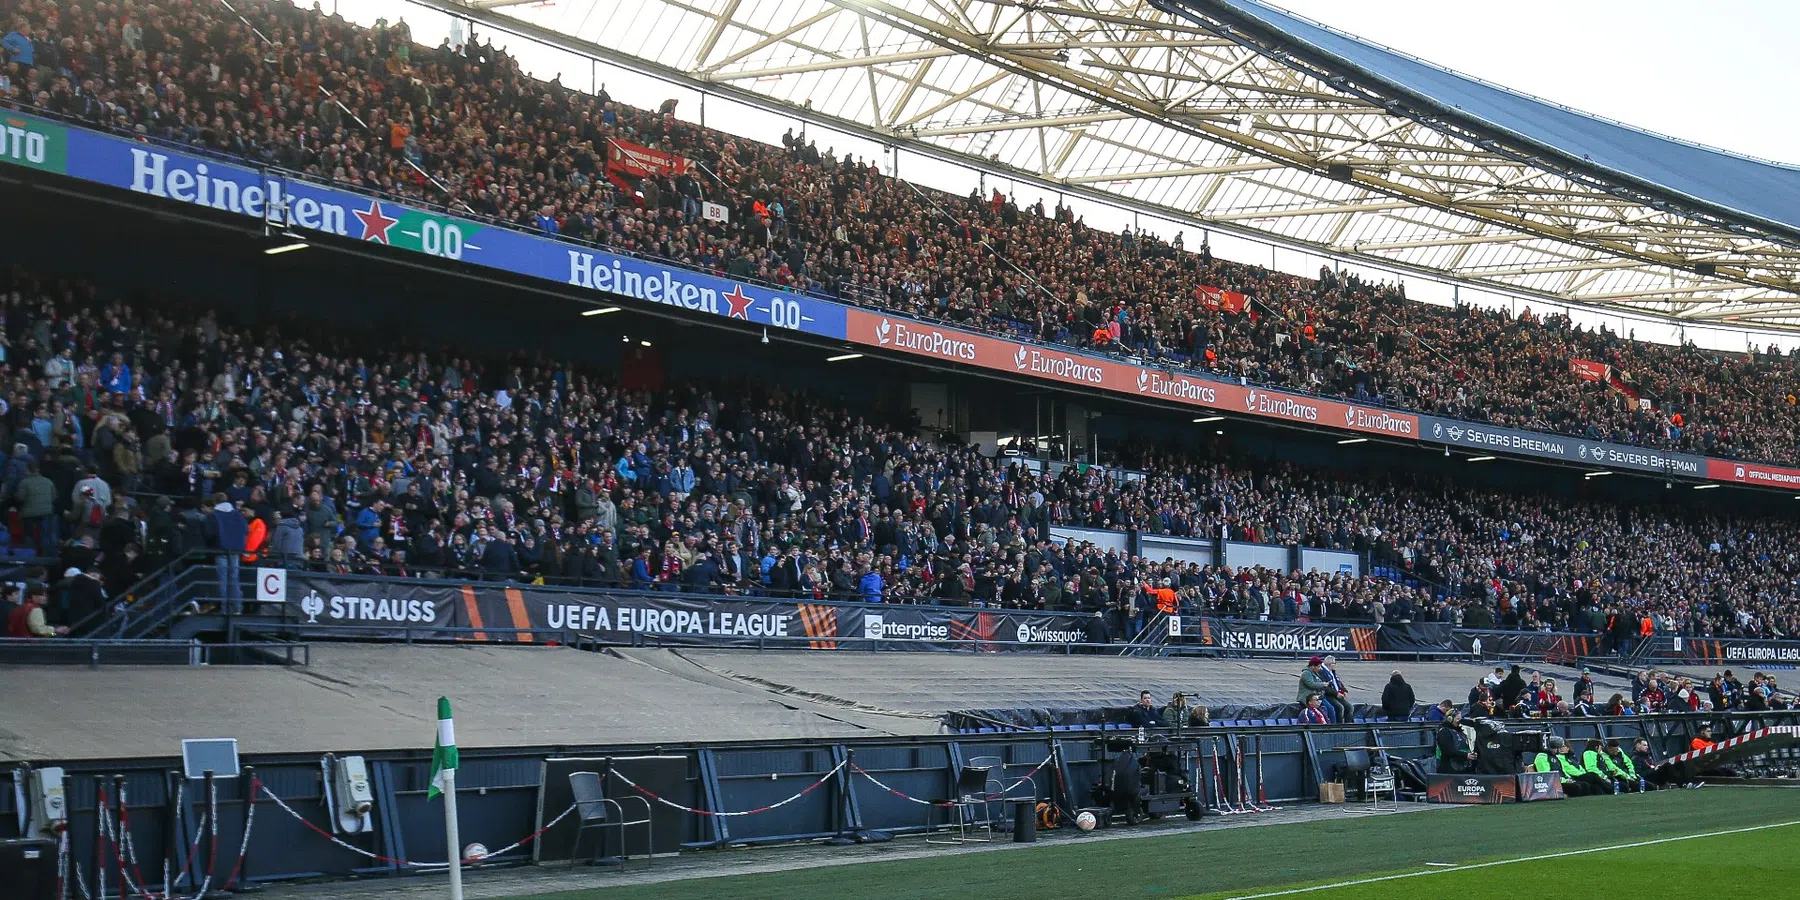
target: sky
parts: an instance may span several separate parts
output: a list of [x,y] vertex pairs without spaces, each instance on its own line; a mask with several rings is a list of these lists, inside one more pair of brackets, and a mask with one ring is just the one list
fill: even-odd
[[[1800,163],[1800,122],[1785,94],[1800,81],[1800,54],[1777,44],[1800,32],[1800,1],[1714,0],[1706,5],[1652,0],[1511,0],[1505,5],[1432,0],[1269,0],[1282,8],[1445,67],[1588,112],[1681,138],[1777,161]],[[680,99],[677,117],[692,120],[704,110],[706,125],[773,144],[796,119],[712,97],[704,102],[691,91],[506,35],[497,35],[494,42],[519,58],[526,71],[543,78],[560,73],[566,86],[587,92],[604,83],[614,95],[645,106],[667,98]],[[1030,183],[1014,181],[906,152],[887,157],[876,143],[814,127],[819,145],[880,162],[890,174],[897,158],[907,180],[964,195],[979,184],[1007,192],[1023,206],[1041,199],[1050,207],[1058,197]],[[1800,346],[1800,335],[1753,332],[1727,326],[1673,325],[1613,311],[1563,307],[1577,323],[1660,342],[1692,341],[1705,348],[1742,349],[1749,338],[1758,345]],[[1377,281],[1404,280],[1409,299],[1546,311],[1546,301],[1354,264],[1347,267]],[[448,17],[404,0],[323,0],[324,6],[366,26],[379,17],[407,19],[420,43],[435,45],[452,27]],[[1214,255],[1304,276],[1315,275],[1325,259],[1308,251],[1274,247],[1258,240],[1209,231]],[[1070,198],[1070,203],[1092,226],[1116,231],[1129,224],[1169,238],[1180,232],[1190,248],[1199,242],[1194,224],[1173,222],[1104,203]],[[572,4],[634,3],[638,0],[567,0]]]
[[1270,0],[1273,4],[1326,25],[1446,67],[1573,108],[1674,137],[1779,162],[1800,164],[1800,122],[1792,95],[1800,82],[1800,57],[1793,44],[1800,31],[1800,3],[1793,0],[1712,0],[1706,3],[1659,0],[1508,0],[1507,4],[1422,0]]

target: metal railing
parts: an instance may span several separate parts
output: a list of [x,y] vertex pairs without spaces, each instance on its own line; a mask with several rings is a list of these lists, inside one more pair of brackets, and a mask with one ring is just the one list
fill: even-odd
[[0,638],[0,665],[85,665],[96,668],[106,665],[163,665],[186,666],[249,664],[310,665],[310,645],[282,640],[268,640],[210,644],[193,640],[76,638]]

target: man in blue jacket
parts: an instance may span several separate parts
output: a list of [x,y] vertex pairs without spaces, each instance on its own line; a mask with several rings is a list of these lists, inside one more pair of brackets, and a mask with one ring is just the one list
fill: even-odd
[[859,579],[859,592],[862,600],[869,602],[883,602],[884,581],[880,573],[871,567],[866,569]]
[[220,493],[214,495],[215,503],[207,527],[213,538],[213,546],[220,553],[215,559],[222,603],[233,613],[241,611],[241,596],[239,586],[240,573],[239,569],[240,559],[246,548],[248,533],[246,515]]

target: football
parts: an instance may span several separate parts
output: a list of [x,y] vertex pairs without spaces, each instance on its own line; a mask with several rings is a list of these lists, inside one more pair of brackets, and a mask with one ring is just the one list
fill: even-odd
[[478,842],[471,842],[463,850],[462,858],[464,862],[478,862],[484,859],[488,854],[488,849],[482,844]]
[[1091,831],[1096,827],[1097,821],[1093,813],[1084,811],[1076,817],[1076,824],[1079,829],[1083,831]]

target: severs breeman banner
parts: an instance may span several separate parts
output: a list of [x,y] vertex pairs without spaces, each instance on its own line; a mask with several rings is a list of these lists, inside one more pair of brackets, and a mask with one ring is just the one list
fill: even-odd
[[[47,172],[140,195],[149,202],[173,204],[262,221],[272,226],[367,243],[648,304],[673,317],[741,321],[747,325],[799,332],[932,361],[957,364],[1067,388],[1233,413],[1269,421],[1406,441],[1423,441],[1586,465],[1654,472],[1756,486],[1800,490],[1800,468],[1742,463],[1482,425],[1295,393],[1069,349],[1019,342],[855,308],[827,299],[601,250],[540,233],[407,206],[277,169],[114,136],[21,113],[0,110],[0,167]],[[628,142],[614,141],[608,165],[626,172],[669,174],[687,171],[689,159]],[[1243,308],[1249,299],[1236,292],[1207,290],[1201,299],[1220,308]],[[725,211],[708,205],[702,211],[710,219]]]
[[535,643],[581,638],[610,644],[673,643],[724,646],[740,645],[820,649],[869,648],[866,639],[882,649],[1041,649],[1087,641],[1093,616],[887,604],[847,604],[703,594],[576,591],[531,585],[423,580],[365,579],[265,568],[257,570],[257,600],[282,604],[290,628],[304,636],[354,636],[387,639],[454,637],[473,641]]

